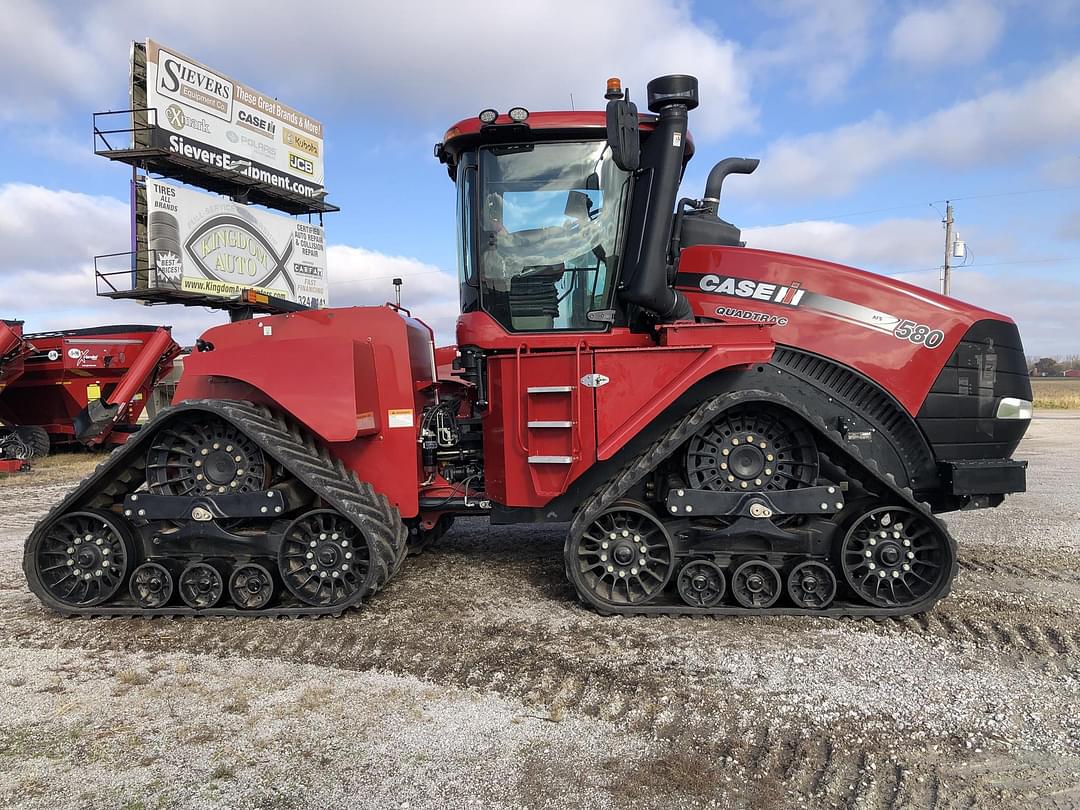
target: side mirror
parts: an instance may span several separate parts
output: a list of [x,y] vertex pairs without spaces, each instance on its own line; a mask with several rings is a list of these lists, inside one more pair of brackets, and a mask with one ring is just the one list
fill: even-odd
[[607,142],[612,151],[612,159],[621,170],[635,172],[640,166],[640,140],[638,114],[636,104],[620,98],[608,101],[606,112]]

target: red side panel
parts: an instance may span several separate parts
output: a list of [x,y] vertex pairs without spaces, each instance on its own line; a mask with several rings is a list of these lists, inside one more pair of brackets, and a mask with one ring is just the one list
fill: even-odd
[[518,506],[541,506],[559,494],[595,461],[595,420],[593,390],[580,384],[582,377],[593,372],[592,352],[587,351],[500,355],[489,358],[488,370],[490,410],[484,421],[485,479],[488,495],[500,503]]
[[772,325],[774,341],[816,353],[857,369],[889,390],[906,409],[916,414],[938,374],[968,328],[979,319],[1010,319],[902,282],[849,267],[799,256],[745,248],[701,246],[683,250],[675,286],[683,290],[697,314],[738,323],[752,322]]
[[214,346],[213,351],[197,352],[189,357],[174,401],[202,398],[243,398],[282,408],[326,441],[331,453],[390,499],[406,518],[418,513],[419,455],[414,370],[431,380],[432,348],[422,340],[427,328],[383,306],[310,311],[239,322],[208,330],[201,338]]

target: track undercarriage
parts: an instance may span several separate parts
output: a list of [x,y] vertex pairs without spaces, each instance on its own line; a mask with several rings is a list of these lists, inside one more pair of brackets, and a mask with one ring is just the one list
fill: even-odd
[[397,570],[404,556],[406,532],[400,517],[387,500],[326,454],[306,432],[263,408],[240,402],[192,401],[163,414],[118,451],[35,528],[27,544],[23,567],[32,589],[44,603],[63,613],[90,615],[338,615],[381,588]]
[[[956,567],[955,542],[931,511],[813,416],[775,394],[740,390],[703,401],[583,503],[570,526],[565,552],[567,574],[582,601],[602,613],[893,615],[925,611],[948,592]],[[331,457],[303,430],[265,408],[238,402],[197,400],[167,411],[128,442],[35,528],[27,544],[23,565],[32,589],[44,603],[63,613],[89,615],[339,615],[379,589],[398,569],[406,551],[407,525],[386,499]]]
[[701,404],[585,502],[572,523],[565,547],[566,572],[582,601],[604,614],[733,614],[899,615],[923,612],[948,593],[956,568],[955,542],[929,508],[892,480],[820,420],[773,393],[746,391],[715,397]]

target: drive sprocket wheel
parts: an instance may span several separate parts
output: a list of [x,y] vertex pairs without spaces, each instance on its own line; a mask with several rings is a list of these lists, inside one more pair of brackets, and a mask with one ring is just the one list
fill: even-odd
[[720,602],[726,592],[726,579],[722,570],[714,563],[708,560],[697,560],[686,563],[680,571],[677,580],[677,589],[684,602],[690,606],[703,608],[712,607]]
[[661,593],[671,579],[675,564],[674,551],[670,535],[655,515],[643,505],[625,501],[614,504],[586,526],[580,536],[571,538],[568,551],[568,570],[577,588],[587,591],[599,602],[614,606],[640,605],[646,603]]
[[919,513],[907,507],[888,506],[871,509],[855,519],[850,525],[841,544],[840,557],[843,573],[848,584],[857,595],[871,604],[880,607],[906,607],[937,596],[948,584],[954,567],[954,551],[945,533]]
[[173,578],[169,570],[163,565],[153,562],[145,562],[133,571],[129,584],[129,591],[132,598],[139,607],[146,609],[155,609],[167,605],[173,596],[174,588]]
[[275,583],[269,570],[260,564],[254,563],[243,563],[234,568],[229,578],[228,588],[230,597],[236,606],[243,609],[254,610],[263,609],[272,602],[275,592]]
[[134,547],[127,528],[117,516],[103,511],[88,510],[69,513],[57,519],[42,532],[34,532],[29,550],[32,568],[28,572],[54,601],[69,607],[87,607],[100,605],[112,598],[122,586],[130,569],[134,555]]
[[703,431],[692,437],[687,447],[686,472],[690,488],[714,491],[763,492],[779,491],[814,485],[817,478],[819,462],[817,447],[812,433],[798,418],[773,407],[754,405],[743,405],[724,412]]
[[369,572],[372,551],[366,538],[352,522],[334,510],[316,509],[303,514],[289,524],[285,531],[278,558],[278,567],[286,588],[303,603],[316,606],[346,606],[360,598],[364,590]]
[[750,560],[740,565],[733,574],[731,587],[734,598],[744,607],[761,609],[771,607],[778,599],[782,590],[780,574],[774,566],[762,560]]
[[807,561],[795,566],[788,575],[787,586],[789,595],[796,606],[806,609],[822,609],[828,606],[835,596],[837,588],[836,578],[829,566],[817,561]]
[[151,492],[160,495],[184,496],[199,494],[237,494],[266,489],[270,480],[270,467],[263,452],[256,443],[227,421],[210,415],[199,415],[179,419],[164,426],[153,439],[146,461],[146,479]]

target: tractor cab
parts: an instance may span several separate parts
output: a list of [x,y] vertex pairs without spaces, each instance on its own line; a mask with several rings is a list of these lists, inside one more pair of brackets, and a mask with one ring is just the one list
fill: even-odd
[[461,313],[465,323],[482,322],[500,333],[573,332],[596,333],[623,326],[637,332],[657,321],[685,320],[693,317],[684,298],[669,285],[678,255],[678,233],[685,222],[688,242],[721,244],[738,240],[738,231],[723,221],[708,222],[707,200],[675,218],[677,189],[694,147],[687,131],[687,112],[697,106],[697,81],[691,76],[665,76],[648,84],[648,113],[639,113],[617,79],[609,80],[607,111],[530,113],[519,107],[502,114],[490,109],[454,125],[434,151],[457,183]]

